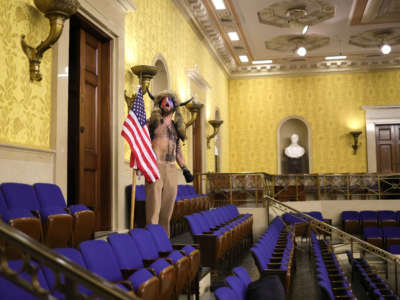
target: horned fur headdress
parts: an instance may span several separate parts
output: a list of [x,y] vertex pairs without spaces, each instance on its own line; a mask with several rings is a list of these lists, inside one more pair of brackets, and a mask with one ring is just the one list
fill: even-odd
[[174,120],[174,124],[179,138],[184,141],[186,137],[186,132],[185,123],[182,114],[180,110],[180,106],[183,106],[189,103],[192,99],[192,98],[185,102],[181,103],[178,97],[174,92],[167,90],[162,91],[159,93],[153,96],[147,88],[147,91],[150,97],[154,102],[154,107],[151,114],[149,126],[151,134],[157,126],[163,121],[162,116],[162,112],[160,106],[162,100],[166,97],[170,98],[173,102],[174,106],[173,112],[175,112]]

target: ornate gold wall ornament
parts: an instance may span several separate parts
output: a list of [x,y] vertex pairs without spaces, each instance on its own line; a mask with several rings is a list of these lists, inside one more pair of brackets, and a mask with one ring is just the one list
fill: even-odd
[[348,43],[356,46],[365,48],[378,47],[384,43],[388,43],[392,46],[400,44],[400,27],[393,28],[380,29],[368,30],[351,36]]
[[189,111],[191,114],[191,119],[186,123],[185,124],[186,129],[192,125],[194,125],[193,124],[197,118],[198,114],[202,108],[203,106],[204,105],[200,103],[196,103],[192,101],[192,102],[188,104],[185,106]]
[[212,139],[218,134],[220,126],[222,125],[223,121],[224,120],[209,120],[208,123],[213,127],[214,131],[210,136],[207,136],[207,147],[210,148],[210,143],[211,139]]
[[329,44],[330,38],[322,35],[311,34],[309,35],[282,35],[275,38],[269,41],[265,41],[265,47],[268,49],[278,51],[293,51],[300,46],[305,47],[308,51],[320,48]]
[[[139,79],[139,85],[140,83],[142,90],[144,96],[148,90],[151,81],[153,77],[157,74],[158,70],[159,69],[155,66],[147,65],[137,65],[133,67],[132,66],[131,70]],[[136,97],[136,93],[134,93],[130,96],[126,95],[126,89],[124,93],[126,104],[127,102],[128,110],[130,110],[133,104]]]
[[291,0],[287,1],[278,1],[263,9],[258,12],[258,18],[260,23],[270,25],[281,27],[287,27],[294,26],[303,27],[306,25],[314,25],[334,17],[335,13],[335,6],[328,2],[323,0],[304,0],[298,1]]
[[50,27],[50,31],[48,37],[35,48],[28,45],[25,40],[25,35],[21,35],[21,45],[24,52],[28,57],[30,65],[30,77],[31,81],[39,81],[43,78],[40,72],[40,65],[44,52],[50,48],[59,38],[62,32],[65,20],[69,18],[71,15],[75,14],[79,6],[78,0],[34,0],[36,7],[49,19]]

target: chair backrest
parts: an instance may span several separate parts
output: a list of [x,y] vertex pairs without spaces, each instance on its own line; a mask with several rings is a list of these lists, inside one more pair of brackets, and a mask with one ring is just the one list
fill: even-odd
[[100,240],[89,240],[81,243],[79,245],[80,250],[85,263],[88,269],[89,270],[108,280],[113,281],[122,280],[122,276],[120,271],[120,267],[111,247],[106,241]]
[[108,241],[112,248],[121,268],[126,269],[142,268],[144,267],[141,254],[136,244],[132,238],[129,234],[120,234],[116,233],[108,236]]
[[157,224],[148,224],[147,226],[146,224],[146,229],[150,232],[159,252],[169,252],[173,251],[173,248],[167,234],[165,230],[161,225]]
[[0,187],[0,213],[3,212],[5,212],[8,208],[6,203],[5,198],[1,189]]
[[187,215],[183,217],[188,221],[192,235],[198,235],[202,234],[203,231],[200,224],[197,220],[193,215]]
[[220,300],[238,300],[238,299],[235,293],[231,288],[227,287],[221,287],[217,289],[216,289],[214,293],[217,299]]
[[37,196],[39,203],[42,208],[47,207],[66,207],[66,203],[61,190],[58,186],[54,184],[42,183],[37,183],[33,185],[33,186]]
[[155,259],[159,257],[159,253],[158,252],[157,247],[151,235],[151,234],[148,230],[141,228],[137,228],[129,231],[129,233],[133,239],[136,244],[143,259]]
[[251,279],[247,271],[244,267],[241,266],[233,268],[233,272],[238,278],[242,280],[242,281],[245,285],[246,286],[251,283]]
[[343,211],[341,215],[343,220],[348,219],[359,219],[360,215],[361,214],[357,211]]
[[360,215],[361,219],[377,219],[377,215],[378,216],[376,211],[366,210],[362,211],[360,211]]
[[312,212],[308,212],[307,214],[319,220],[322,220],[323,218],[322,213],[319,211],[310,211]]
[[229,276],[225,278],[225,281],[230,288],[235,292],[239,300],[245,300],[246,296],[247,286],[244,285],[244,284],[238,277],[234,276]]
[[33,186],[27,184],[17,183],[3,183],[1,186],[7,205],[8,209],[15,208],[21,208],[33,210],[39,210],[40,206],[35,193]]

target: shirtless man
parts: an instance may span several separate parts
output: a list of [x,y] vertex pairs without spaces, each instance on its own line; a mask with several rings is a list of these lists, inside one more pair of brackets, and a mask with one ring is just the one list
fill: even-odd
[[[146,224],[161,224],[169,236],[170,234],[170,220],[172,215],[177,192],[177,169],[175,164],[175,160],[182,170],[187,183],[193,181],[193,176],[187,168],[184,159],[180,141],[185,139],[185,130],[183,118],[179,110],[179,106],[176,95],[167,91],[161,93],[154,98],[154,108],[151,115],[149,123],[150,134],[152,142],[152,147],[157,157],[157,162],[160,173],[160,179],[153,183],[146,182]],[[175,112],[175,117],[172,121],[172,119]]]

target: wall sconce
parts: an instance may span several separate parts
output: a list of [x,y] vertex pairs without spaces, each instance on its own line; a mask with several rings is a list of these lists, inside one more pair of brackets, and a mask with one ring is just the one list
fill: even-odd
[[[139,79],[139,84],[141,85],[143,96],[148,92],[148,88],[152,79],[156,74],[158,72],[158,68],[156,66],[146,65],[137,65],[133,67],[132,66],[131,70]],[[125,100],[128,106],[128,111],[132,107],[133,103],[136,98],[136,93],[132,94],[132,96],[130,96],[126,95],[126,89],[124,92]]]
[[353,150],[353,154],[355,155],[359,146],[358,141],[358,139],[359,135],[363,132],[359,131],[352,131],[349,133],[353,136],[354,142],[352,146]]
[[195,121],[197,118],[198,114],[202,108],[203,106],[203,104],[192,101],[192,102],[186,105],[186,107],[189,111],[191,114],[191,119],[186,123],[185,124],[186,129],[192,125],[193,125]]
[[207,137],[207,147],[210,148],[210,140],[214,138],[218,133],[220,127],[223,122],[223,120],[209,120],[208,123],[213,127],[214,131],[212,135],[208,136]]
[[34,0],[35,5],[41,12],[45,14],[45,17],[49,19],[50,27],[50,31],[48,37],[35,48],[28,45],[25,40],[25,35],[21,35],[21,45],[24,52],[28,56],[30,67],[30,77],[31,81],[41,81],[42,77],[40,73],[40,65],[44,52],[50,48],[59,38],[63,30],[64,23],[71,15],[75,14],[79,6],[78,0]]

